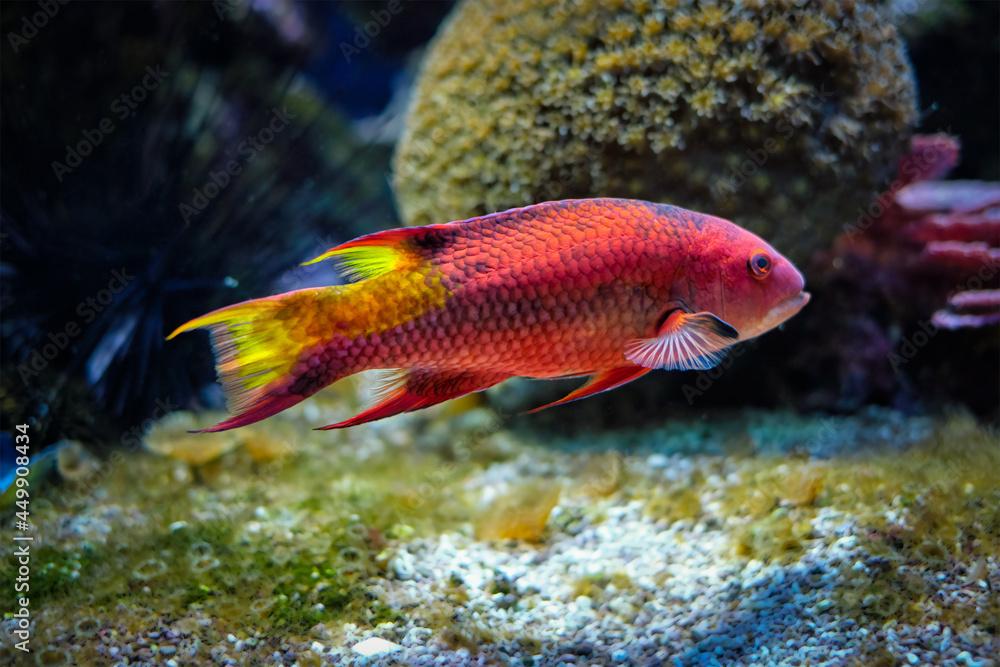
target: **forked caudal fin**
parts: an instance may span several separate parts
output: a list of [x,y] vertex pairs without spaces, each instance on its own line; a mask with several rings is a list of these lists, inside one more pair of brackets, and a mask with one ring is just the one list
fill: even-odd
[[309,342],[304,333],[309,320],[335,292],[336,286],[301,290],[266,298],[247,301],[219,309],[194,319],[179,327],[168,336],[167,341],[184,332],[200,328],[209,328],[216,361],[216,369],[226,397],[228,410],[235,416],[200,432],[222,431],[254,423],[294,405],[324,386],[320,383],[306,391],[299,387],[293,387],[295,367],[303,350]]
[[[241,303],[220,309],[186,323],[170,334],[168,340],[183,332],[198,328],[209,328],[216,357],[217,372],[224,389],[229,409],[235,416],[203,431],[219,431],[254,423],[294,405],[340,377],[362,370],[356,360],[343,360],[343,367],[331,368],[330,358],[305,357],[328,350],[332,335],[347,340],[403,324],[444,303],[447,293],[433,269],[426,253],[443,241],[444,226],[387,230],[364,236],[332,248],[307,264],[334,258],[347,278],[360,284],[311,288]],[[437,390],[417,398],[409,394],[363,419],[348,420],[353,424],[436,403],[452,396],[431,400]],[[472,387],[455,395],[476,389]]]

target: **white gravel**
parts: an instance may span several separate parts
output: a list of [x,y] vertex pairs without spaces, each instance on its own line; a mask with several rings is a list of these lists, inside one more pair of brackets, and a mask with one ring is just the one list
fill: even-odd
[[[403,647],[384,664],[431,665],[473,664],[596,665],[826,665],[865,664],[872,652],[884,650],[895,664],[993,666],[1000,647],[997,637],[969,632],[960,634],[941,624],[867,626],[839,612],[836,591],[845,569],[866,570],[873,558],[858,547],[851,518],[826,509],[817,515],[807,550],[794,564],[782,565],[734,559],[724,520],[710,514],[699,521],[656,522],[645,516],[639,503],[605,506],[603,522],[575,521],[570,531],[555,531],[543,547],[483,543],[457,532],[406,544],[393,561],[409,564],[393,577],[373,583],[372,593],[404,614],[405,621],[363,631],[351,624],[344,626],[344,645],[332,648],[323,658],[335,664],[383,664],[351,654],[349,647],[373,636],[397,642]],[[938,574],[938,595],[990,595],[988,589],[967,590],[966,583]],[[577,594],[579,582],[589,577],[600,592],[599,599]],[[559,514],[578,513],[583,507],[568,501],[556,508],[551,524],[560,525]],[[440,639],[441,615],[449,613],[454,635],[448,644]],[[650,459],[650,466],[672,474],[677,468]],[[1000,583],[1000,566],[992,561],[989,578]],[[475,649],[457,648],[463,638]]]

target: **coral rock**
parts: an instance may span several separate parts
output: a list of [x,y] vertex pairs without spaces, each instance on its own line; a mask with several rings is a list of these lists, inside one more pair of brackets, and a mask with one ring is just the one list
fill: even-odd
[[914,287],[915,301],[946,301],[946,307],[933,312],[931,323],[942,329],[978,328],[1000,323],[1000,301],[996,287],[1000,273],[1000,183],[973,181],[937,181],[958,163],[959,141],[946,135],[914,136],[909,154],[901,159],[894,187],[885,192],[873,208],[878,214],[868,220],[863,234],[849,232],[844,239],[849,253],[865,257],[885,275],[896,275],[890,282]]
[[436,223],[545,200],[582,196],[629,196],[667,202],[728,217],[763,235],[796,262],[831,241],[844,219],[863,205],[892,174],[916,117],[913,79],[901,42],[879,3],[711,3],[627,0],[616,3],[516,0],[500,3],[462,2],[441,30],[425,62],[395,160],[395,186],[403,218],[410,224]]

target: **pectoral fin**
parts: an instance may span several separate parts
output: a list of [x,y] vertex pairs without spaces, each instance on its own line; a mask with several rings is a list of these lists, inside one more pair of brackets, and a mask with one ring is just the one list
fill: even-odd
[[327,430],[343,428],[381,419],[401,413],[422,409],[476,391],[481,391],[506,379],[506,375],[487,375],[465,372],[439,371],[422,369],[398,372],[380,391],[379,400],[372,406],[353,417],[344,421],[318,428],[317,430]]
[[586,383],[561,399],[530,410],[528,415],[545,409],[577,400],[612,389],[632,381],[648,373],[651,369],[630,365],[601,372],[592,376]]
[[626,345],[625,357],[639,366],[651,369],[684,370],[707,370],[717,365],[722,360],[722,350],[739,340],[739,334],[733,327],[710,312],[688,313],[678,310],[671,313],[662,324],[656,337],[635,340]]

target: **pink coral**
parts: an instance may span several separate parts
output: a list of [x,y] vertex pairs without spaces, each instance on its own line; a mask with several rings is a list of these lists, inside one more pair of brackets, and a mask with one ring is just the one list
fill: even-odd
[[899,276],[902,281],[930,293],[930,299],[943,306],[933,313],[931,320],[936,327],[950,329],[989,326],[1000,322],[1000,183],[976,181],[939,181],[958,163],[959,145],[957,139],[944,135],[925,135],[912,138],[910,152],[901,159],[896,182],[876,203],[877,214],[866,225],[852,229],[841,240],[840,251],[866,257]]

